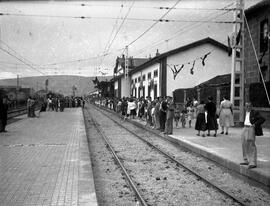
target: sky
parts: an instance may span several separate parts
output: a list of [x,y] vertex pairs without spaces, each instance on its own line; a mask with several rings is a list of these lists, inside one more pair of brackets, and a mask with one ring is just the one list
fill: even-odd
[[[146,58],[155,56],[157,49],[162,53],[207,37],[210,37],[227,45],[227,35],[231,35],[233,28],[233,23],[227,23],[233,21],[233,11],[223,8],[235,8],[235,0],[175,0],[157,1],[127,0],[113,1],[107,0],[105,1],[6,1],[0,2],[0,26],[0,79],[31,76],[54,75],[68,75],[91,76],[112,75],[117,56],[122,56],[124,49],[128,44],[128,55],[134,58]],[[253,5],[260,0],[245,0],[245,9]],[[167,21],[157,21],[163,16]],[[163,9],[167,7],[172,9]]]

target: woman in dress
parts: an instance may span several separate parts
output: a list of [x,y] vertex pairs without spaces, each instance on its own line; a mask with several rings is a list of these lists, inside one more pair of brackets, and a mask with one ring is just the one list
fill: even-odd
[[195,130],[197,130],[198,131],[197,136],[200,136],[200,131],[202,131],[202,137],[205,137],[206,125],[205,114],[205,110],[204,105],[205,107],[204,101],[201,101],[199,105],[196,107],[197,115],[195,126]]
[[232,103],[230,102],[226,96],[224,96],[220,106],[219,118],[219,122],[222,129],[221,135],[222,134],[224,134],[224,126],[225,128],[225,135],[228,135],[228,131],[230,126],[234,126],[233,115]]

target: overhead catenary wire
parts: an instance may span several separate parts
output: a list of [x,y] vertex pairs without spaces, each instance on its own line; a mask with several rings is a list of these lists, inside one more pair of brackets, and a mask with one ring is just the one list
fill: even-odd
[[[177,31],[176,30],[175,34],[168,38],[156,41],[157,42],[151,43],[150,47],[149,45],[139,50],[137,53],[141,53],[141,51],[145,51],[146,49],[150,49],[164,43],[166,43],[171,40],[175,38],[180,36],[182,34],[186,32],[191,30],[197,26],[197,23],[196,23],[182,27]],[[207,20],[210,20],[215,19],[228,13],[228,11],[226,11],[221,14],[218,14],[212,17],[211,16],[216,13],[213,13],[208,16],[207,15]],[[233,5],[233,3],[230,4],[222,8],[227,8]],[[201,26],[201,25],[202,24],[198,25]]]
[[[100,4],[80,3],[75,3],[71,4],[67,4],[65,5],[72,6],[90,7],[114,7],[118,8],[123,6],[121,5],[104,4]],[[233,9],[228,9],[212,8],[208,8],[190,7],[176,7],[172,9],[179,10],[199,10],[203,11],[216,10],[231,10]],[[134,6],[134,8],[147,9],[165,10],[169,10],[171,8],[167,6]],[[57,4],[57,2],[51,2],[49,3]],[[59,5],[61,4],[60,2]],[[125,7],[124,5],[123,7]]]
[[[118,21],[123,9],[123,4],[121,4],[121,8],[119,12],[118,16],[114,24],[108,40],[105,46],[103,54],[104,52],[104,54],[107,53],[107,50],[110,43],[112,39],[112,36],[116,27],[117,27]],[[101,65],[105,57],[103,57],[103,59],[100,64]]]
[[30,61],[17,52],[17,51],[7,44],[7,43],[0,39],[0,42],[6,46],[7,48],[13,52],[22,59],[32,65],[36,65]]
[[258,57],[255,46],[253,40],[250,30],[247,19],[245,13],[246,12],[243,12],[244,18],[247,28],[248,32],[251,42],[253,50],[256,60],[257,66],[259,67],[257,67],[259,71],[260,75],[262,79],[262,81],[265,91],[268,102],[269,106],[270,104],[270,100],[269,96],[265,83],[264,78],[262,72],[260,68],[260,64],[258,58]]
[[38,72],[44,75],[46,75],[46,74],[37,69],[30,64],[19,58],[8,51],[0,47],[0,51],[1,50],[13,57],[20,61],[29,67]]
[[[0,13],[0,16],[12,16],[31,17],[50,18],[60,18],[75,19],[79,20],[78,19],[86,20],[85,19],[99,19],[118,20],[123,20],[123,18],[117,17],[104,17],[86,16],[67,16],[49,15],[31,14],[24,14],[6,13]],[[159,22],[168,22],[183,23],[187,22],[186,23],[192,22],[191,23],[195,22],[202,23],[218,23],[231,24],[235,22],[233,21],[210,21],[192,20],[188,20],[170,19],[165,19],[162,17],[163,18],[155,19],[137,18],[125,18],[125,20],[134,21],[144,21],[155,22],[155,24]],[[230,12],[230,11],[231,10],[227,11]]]
[[[131,45],[141,38],[143,36],[149,31],[157,24],[160,22],[158,21],[157,21],[148,28],[141,34],[135,39],[128,44],[127,47]],[[169,10],[164,13],[166,14],[164,14],[159,18],[162,19],[175,7],[176,7],[179,2],[183,0],[177,0],[177,1]]]
[[[106,52],[108,52],[110,49],[113,43],[122,27],[124,23],[132,8],[134,6],[135,0],[131,3],[133,4],[129,7],[129,9],[126,14],[120,25],[113,38],[108,47]],[[100,65],[103,63],[105,56],[104,57],[102,60]]]

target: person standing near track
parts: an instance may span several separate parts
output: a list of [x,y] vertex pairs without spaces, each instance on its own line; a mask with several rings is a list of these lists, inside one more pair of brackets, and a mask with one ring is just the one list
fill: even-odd
[[5,128],[7,124],[7,117],[8,103],[9,99],[8,99],[7,95],[3,95],[5,96],[2,98],[0,98],[0,132],[7,132]]
[[166,119],[165,130],[164,134],[170,135],[173,134],[173,126],[174,110],[174,106],[175,108],[174,104],[173,99],[171,96],[168,96],[167,99],[167,103],[168,107],[167,105]]
[[248,169],[256,168],[257,166],[257,149],[255,144],[256,136],[261,136],[263,135],[263,131],[261,126],[264,122],[265,120],[266,119],[261,116],[259,112],[252,109],[252,104],[250,103],[246,103],[245,107],[246,107],[245,119],[244,123],[244,127],[241,134],[242,146],[243,160],[245,160],[239,164],[242,165],[248,165]]

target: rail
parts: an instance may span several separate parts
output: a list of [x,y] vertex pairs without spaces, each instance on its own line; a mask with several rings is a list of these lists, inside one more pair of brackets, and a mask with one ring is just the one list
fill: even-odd
[[127,171],[117,155],[115,151],[108,140],[108,138],[106,136],[99,127],[96,123],[94,119],[91,116],[88,110],[86,109],[87,112],[91,118],[91,120],[93,124],[105,142],[107,148],[109,148],[109,149],[113,155],[113,156],[124,173],[131,187],[135,193],[140,202],[142,206],[147,206],[147,204],[141,195]]
[[[97,110],[99,111],[108,118],[110,119],[119,126],[123,128],[146,143],[148,145],[155,149],[167,157],[171,160],[175,162],[178,167],[181,166],[186,169],[193,174],[210,186],[216,189],[228,197],[229,197],[239,204],[243,206],[248,205],[248,203],[246,203],[241,199],[233,195],[233,193],[211,181],[210,179],[195,171],[195,170],[181,162],[177,160],[172,156],[166,152],[154,145],[150,142],[146,140],[134,132],[125,127],[117,121],[112,118],[108,115],[103,112],[100,108],[96,107]],[[155,133],[152,134],[156,135]]]

